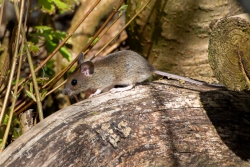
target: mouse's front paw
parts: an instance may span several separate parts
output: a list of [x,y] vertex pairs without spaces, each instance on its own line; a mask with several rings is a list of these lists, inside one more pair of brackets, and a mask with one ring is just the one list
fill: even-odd
[[91,98],[95,96],[96,96],[96,94],[92,94],[87,98]]
[[99,89],[97,89],[95,93],[90,95],[89,98],[93,97],[101,93],[103,91]]

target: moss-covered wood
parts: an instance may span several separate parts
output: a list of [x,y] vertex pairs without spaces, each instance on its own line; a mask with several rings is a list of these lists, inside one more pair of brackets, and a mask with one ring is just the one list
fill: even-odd
[[250,90],[250,46],[250,23],[245,19],[238,17],[232,17],[230,18],[224,18],[219,20],[211,25],[212,29],[210,38],[208,51],[209,55],[209,60],[212,68],[217,79],[230,90]]

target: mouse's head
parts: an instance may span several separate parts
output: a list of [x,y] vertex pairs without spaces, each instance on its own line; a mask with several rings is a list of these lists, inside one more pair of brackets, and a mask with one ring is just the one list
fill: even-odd
[[94,65],[91,61],[87,61],[79,65],[79,66],[68,78],[66,83],[65,84],[64,94],[68,95],[69,96],[73,96],[71,95],[77,94],[91,88],[91,79],[92,75],[94,72]]

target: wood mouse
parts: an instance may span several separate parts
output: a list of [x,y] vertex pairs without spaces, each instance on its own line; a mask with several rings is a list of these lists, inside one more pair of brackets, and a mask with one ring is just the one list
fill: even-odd
[[[111,92],[123,91],[131,89],[137,83],[143,82],[150,77],[153,73],[164,76],[166,77],[185,81],[199,85],[203,85],[207,83],[197,81],[184,77],[160,71],[155,70],[153,66],[145,59],[134,51],[126,50],[110,54],[103,58],[94,62],[89,61],[83,62],[84,57],[82,52],[78,59],[78,66],[74,72],[69,76],[65,85],[64,93],[68,95],[68,96],[72,96],[81,92],[92,89],[96,90],[96,92],[90,96],[96,95],[102,92],[103,90],[112,88]],[[122,85],[127,87],[113,88],[116,85]]]

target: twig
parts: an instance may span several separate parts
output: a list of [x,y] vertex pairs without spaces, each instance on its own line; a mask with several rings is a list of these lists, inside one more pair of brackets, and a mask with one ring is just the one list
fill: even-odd
[[[100,40],[111,27],[119,20],[122,15],[123,14],[119,14],[119,16],[111,23],[113,24],[110,24],[108,28],[107,27],[99,37],[98,40]],[[90,61],[95,57],[98,55],[93,55],[95,56],[91,56]],[[104,55],[105,55],[105,54],[104,53]]]
[[[18,114],[23,112],[24,111],[28,109],[28,107],[32,105],[33,103],[34,105],[34,101],[32,101],[27,104],[27,101],[25,101],[19,105],[15,110],[16,111],[14,111],[17,116]],[[46,97],[52,93],[60,87],[64,85],[66,82],[66,80],[60,84],[53,89],[46,93]]]
[[[79,26],[87,17],[98,4],[101,0],[97,0],[95,3],[87,12],[82,18],[69,33],[65,38],[57,47],[41,64],[35,69],[35,73],[36,72],[42,68],[58,51],[66,42],[73,34]],[[31,76],[30,74],[28,77],[23,80],[23,81],[19,83],[18,87],[28,80]]]
[[[14,92],[12,104],[11,109],[9,116],[8,122],[4,135],[2,143],[0,150],[0,154],[3,151],[6,145],[9,132],[11,124],[14,111],[15,104],[17,99],[17,91],[18,87],[16,85]],[[20,17],[18,25],[17,35],[15,45],[15,51],[14,56],[17,57],[18,51],[18,47],[20,36],[21,27],[23,14],[24,6],[24,0],[21,1],[21,6]],[[22,49],[21,50],[21,55],[19,59],[19,63],[17,75],[16,82],[16,84],[18,84],[20,76],[21,67],[22,55]],[[16,6],[18,6],[18,2],[15,1],[14,4]],[[4,115],[4,111],[2,111],[1,116],[3,112],[3,116]],[[22,46],[23,46],[23,43],[24,39],[23,37]],[[18,12],[16,9],[16,13]],[[12,80],[10,83],[11,84]],[[12,78],[13,80],[13,77]]]
[[[39,115],[39,117],[40,121],[44,119],[43,115],[42,106],[41,98],[40,96],[39,89],[37,81],[36,76],[34,69],[32,60],[29,49],[27,41],[25,36],[23,36],[25,44],[27,45],[26,52],[27,57],[30,68],[31,73],[32,77],[32,79],[34,87],[36,98],[37,107]],[[18,5],[14,5],[15,9],[17,12],[17,14],[19,10]],[[25,31],[23,27],[21,26],[22,35],[23,34],[25,34]],[[20,22],[23,20],[17,20]]]
[[47,97],[49,95],[59,88],[65,84],[67,80],[64,81],[53,89],[51,90],[47,93],[46,94]]
[[[122,4],[124,0],[121,0],[119,4],[117,6],[109,16],[108,18],[101,27],[95,34],[91,39],[85,46],[82,50],[82,52],[85,52],[89,47],[93,47],[92,44],[93,42],[96,38],[101,32],[108,23],[112,18],[118,10]],[[72,67],[77,60],[79,55],[81,54],[79,53],[77,57],[64,69],[57,75],[53,78],[47,83],[43,86],[43,88],[47,87],[53,80],[54,82],[47,88],[49,89],[54,86],[57,81]]]
[[15,114],[16,115],[17,115],[26,110],[33,104],[35,103],[33,100],[28,103],[27,101],[25,101],[19,105],[17,106],[19,107],[15,108],[15,112],[14,110]]
[[120,45],[120,43],[127,39],[128,35],[127,37],[127,34],[124,35],[114,44],[107,49],[103,54],[104,55],[106,55],[110,53]]
[[3,13],[5,2],[5,0],[2,0],[1,8],[0,15],[0,27],[2,23]]
[[99,41],[111,27],[119,20],[122,15],[119,15],[109,26],[109,27],[104,30],[100,35],[98,38]]
[[[8,101],[10,92],[11,91],[11,87],[13,79],[16,66],[17,59],[18,45],[20,34],[21,25],[19,22],[18,27],[17,34],[15,44],[15,52],[13,58],[12,67],[11,65],[11,70],[8,83],[5,96],[1,112],[0,117],[0,125],[2,125],[3,118],[4,116]],[[19,13],[16,13],[18,18],[19,18]]]
[[97,55],[109,45],[122,31],[132,22],[137,15],[141,13],[141,11],[152,1],[150,0],[135,14],[131,19],[130,19],[122,29],[118,32],[116,36],[115,36],[104,46],[94,55]]

